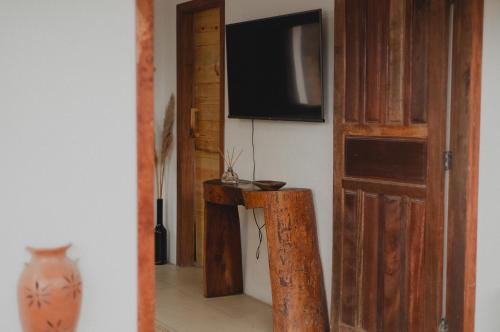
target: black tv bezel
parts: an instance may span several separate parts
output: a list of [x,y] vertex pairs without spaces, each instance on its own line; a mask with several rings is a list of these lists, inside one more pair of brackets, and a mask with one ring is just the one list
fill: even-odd
[[[277,20],[294,16],[298,16],[315,13],[319,14],[319,22],[320,27],[319,32],[319,44],[320,50],[319,54],[320,58],[320,74],[321,96],[321,114],[320,118],[315,119],[299,117],[260,116],[254,116],[232,115],[230,101],[231,80],[229,72],[227,76],[228,88],[228,119],[241,119],[260,120],[283,121],[303,122],[320,123],[325,123],[325,102],[324,79],[325,78],[324,71],[324,62],[323,33],[323,13],[322,9],[315,9],[306,11],[287,14],[259,19],[252,20],[229,24],[225,26],[226,35],[228,27],[229,27]],[[228,39],[225,37],[226,43],[228,43]],[[225,49],[228,50],[228,44]],[[229,53],[226,57],[229,58]]]

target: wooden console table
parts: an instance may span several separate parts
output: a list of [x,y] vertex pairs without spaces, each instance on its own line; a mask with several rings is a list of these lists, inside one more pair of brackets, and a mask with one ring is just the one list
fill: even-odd
[[262,191],[251,184],[229,185],[222,184],[219,179],[204,182],[205,216],[204,296],[209,297],[216,297],[243,293],[242,259],[238,205],[242,205],[249,209],[263,207],[267,233],[270,274],[273,305],[273,323],[275,331],[329,331],[329,326],[322,268],[320,259],[312,194],[309,189],[285,189],[278,191]]

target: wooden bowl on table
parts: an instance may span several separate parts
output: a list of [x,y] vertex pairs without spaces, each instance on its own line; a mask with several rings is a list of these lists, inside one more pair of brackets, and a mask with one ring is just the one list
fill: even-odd
[[262,190],[267,191],[275,191],[279,190],[286,185],[286,182],[276,181],[264,180],[260,180],[258,181],[254,181],[253,184]]

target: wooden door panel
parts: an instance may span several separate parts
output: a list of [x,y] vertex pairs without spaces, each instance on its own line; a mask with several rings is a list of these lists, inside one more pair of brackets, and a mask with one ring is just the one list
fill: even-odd
[[409,54],[411,58],[411,64],[409,76],[411,87],[411,96],[408,101],[410,103],[409,112],[409,123],[425,123],[426,121],[427,84],[428,80],[428,61],[427,56],[429,49],[429,24],[430,6],[425,4],[425,0],[416,0],[410,2],[411,14],[409,27],[411,32],[411,43],[409,46]]
[[444,177],[442,162],[445,135],[448,19],[449,5],[446,0],[336,0],[335,35],[334,222],[334,257],[332,313],[332,331],[431,331],[437,329],[441,312],[443,199]]
[[346,191],[344,195],[344,216],[342,226],[341,305],[340,324],[346,328],[350,328],[356,331],[378,331],[378,327],[384,331],[421,331],[423,306],[422,297],[423,276],[422,272],[424,243],[423,239],[425,220],[425,203],[418,199],[413,199],[407,196],[393,196],[360,191],[356,192]]
[[424,257],[422,248],[425,246],[424,238],[425,230],[425,215],[426,207],[424,201],[414,199],[410,201],[410,217],[407,225],[408,235],[407,243],[408,260],[407,264],[408,282],[408,331],[423,331],[424,314],[423,309],[424,281],[423,277]]
[[194,188],[195,213],[196,259],[197,265],[203,265],[203,244],[205,233],[204,225],[205,207],[203,195],[203,182],[219,177],[222,171],[219,151],[223,149],[221,138],[221,118],[220,105],[224,102],[221,98],[221,32],[220,8],[214,8],[194,13],[193,18],[193,40],[194,44],[193,65],[194,70],[193,77],[193,98],[192,105],[196,110],[194,121],[196,125],[194,141],[194,157],[195,171]]
[[201,11],[196,13],[194,22],[193,29],[195,36],[194,42],[195,46],[215,45],[220,48],[219,43],[221,39],[221,35],[220,31],[221,27],[220,12],[220,8],[213,8],[207,10]]
[[349,23],[345,25],[345,36],[358,36],[345,45],[345,57],[350,60],[345,62],[346,74],[350,78],[346,80],[345,97],[346,102],[345,107],[345,122],[358,123],[364,115],[365,97],[364,91],[365,83],[365,47],[366,43],[365,32],[365,23],[366,19],[365,8],[362,4],[365,0],[352,0],[345,3],[345,15],[342,17]]
[[220,83],[205,83],[201,82],[194,86],[194,105],[220,105]]
[[223,161],[218,154],[219,149],[224,150],[225,53],[225,34],[223,29],[225,20],[225,0],[192,0],[177,5],[177,87],[178,101],[177,124],[178,141],[177,158],[178,179],[177,250],[177,265],[190,266],[203,263],[203,247],[204,229],[203,222],[205,209],[202,192],[202,181],[220,177],[223,167]]
[[406,1],[390,1],[389,16],[388,57],[388,84],[391,88],[387,93],[387,102],[386,123],[393,125],[403,125],[404,119],[405,83],[404,79],[405,65],[404,57],[406,56],[405,49],[406,44],[405,33],[407,24],[406,5]]
[[[431,24],[429,17],[434,9],[431,0],[352,0],[345,3],[345,56],[346,60],[345,117],[346,122],[399,125],[408,124],[427,124],[428,93],[430,32]],[[444,5],[447,1],[440,0]]]
[[402,249],[404,245],[404,240],[402,212],[402,197],[386,196],[383,201],[382,219],[383,227],[383,240],[380,244],[384,247],[381,251],[383,255],[382,259],[383,303],[381,308],[383,315],[383,325],[385,330],[390,331],[402,331],[403,324],[402,319],[402,298],[401,300],[404,286],[404,266],[402,266]]
[[427,168],[426,141],[420,140],[411,140],[380,138],[355,137],[347,136],[345,140],[345,175],[349,177],[381,179],[381,180],[424,184],[426,180]]
[[379,276],[378,272],[379,262],[379,250],[378,246],[380,233],[379,230],[379,195],[365,192],[364,197],[362,211],[362,233],[362,262],[360,286],[360,294],[362,294],[362,298],[360,301],[360,326],[363,330],[370,331],[375,331],[377,328],[377,320],[378,314],[377,310],[378,288]]
[[220,50],[212,45],[207,45],[205,46],[196,46],[197,52],[195,56],[195,60],[196,66],[194,70],[194,78],[197,82],[202,83],[220,83]]
[[363,91],[366,97],[364,113],[364,121],[367,123],[379,123],[383,122],[383,115],[386,99],[385,89],[387,68],[387,33],[386,24],[388,23],[386,19],[387,11],[387,0],[367,0],[365,5],[366,7],[365,13],[366,27],[365,26],[366,50],[360,54],[364,57],[366,64],[366,74],[365,85]]
[[355,326],[358,289],[356,282],[357,280],[357,263],[359,256],[357,251],[359,238],[359,220],[357,210],[357,193],[347,191],[344,195],[344,208],[342,246],[343,253],[342,270],[342,291],[341,295],[342,301],[342,322],[348,326]]

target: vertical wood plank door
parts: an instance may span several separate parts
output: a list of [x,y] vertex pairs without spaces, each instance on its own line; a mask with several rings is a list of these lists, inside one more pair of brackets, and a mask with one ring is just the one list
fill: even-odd
[[219,178],[222,170],[220,161],[219,150],[223,150],[221,139],[220,110],[222,101],[220,92],[221,80],[221,60],[220,8],[215,8],[193,13],[193,41],[194,61],[192,113],[194,146],[195,152],[194,160],[195,180],[194,202],[195,218],[194,222],[196,242],[195,259],[197,265],[203,265],[203,249],[205,204],[203,194],[203,182],[212,179]]
[[177,175],[177,265],[183,266],[203,265],[204,218],[203,181],[220,177],[223,169],[223,159],[218,155],[219,150],[224,150],[225,85],[225,37],[224,33],[225,11],[225,0],[192,0],[177,5],[177,85],[178,101],[177,124]]
[[332,331],[437,331],[441,315],[444,207],[444,175],[443,156],[445,147],[448,56],[449,2],[445,0],[336,0],[335,16],[334,207],[334,234],[332,312]]

